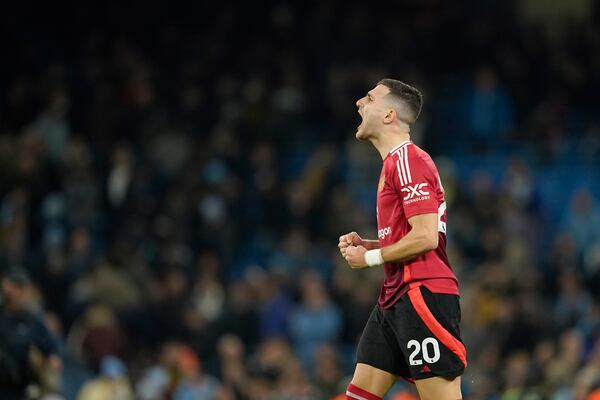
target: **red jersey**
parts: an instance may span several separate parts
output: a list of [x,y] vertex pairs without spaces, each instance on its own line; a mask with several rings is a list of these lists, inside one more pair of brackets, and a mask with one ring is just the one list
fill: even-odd
[[378,235],[380,246],[385,247],[398,241],[408,233],[411,228],[408,219],[416,215],[432,213],[438,214],[439,245],[436,249],[408,261],[393,263],[384,263],[385,279],[380,293],[379,304],[381,308],[391,308],[408,289],[408,283],[419,281],[433,293],[459,294],[457,279],[449,263],[446,252],[446,206],[443,189],[436,166],[429,155],[408,140],[392,150],[384,159],[377,194],[377,207]]

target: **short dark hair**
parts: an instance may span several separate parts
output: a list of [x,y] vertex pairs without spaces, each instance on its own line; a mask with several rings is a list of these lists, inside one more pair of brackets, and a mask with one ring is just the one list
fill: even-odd
[[398,98],[404,102],[407,107],[408,114],[405,117],[408,123],[415,123],[420,113],[423,102],[423,95],[419,90],[412,86],[398,80],[386,78],[378,82],[378,85],[384,85],[390,90],[390,94]]

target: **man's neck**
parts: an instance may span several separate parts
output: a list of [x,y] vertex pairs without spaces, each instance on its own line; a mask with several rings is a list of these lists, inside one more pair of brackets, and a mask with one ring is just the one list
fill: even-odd
[[380,154],[383,160],[389,153],[389,152],[398,147],[404,143],[410,141],[410,135],[407,133],[403,133],[397,135],[382,137],[372,140],[373,146],[377,149]]

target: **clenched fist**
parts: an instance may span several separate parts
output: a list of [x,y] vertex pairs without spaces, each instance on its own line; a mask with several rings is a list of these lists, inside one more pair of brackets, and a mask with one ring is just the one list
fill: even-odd
[[350,246],[359,246],[363,244],[362,238],[355,232],[350,232],[350,233],[340,236],[338,246],[343,257],[345,257],[346,253],[346,249]]
[[367,266],[364,258],[364,254],[367,250],[361,237],[355,232],[351,232],[339,237],[338,247],[342,256],[352,268],[363,268]]
[[368,268],[365,258],[365,254],[367,250],[363,245],[354,246],[352,245],[345,248],[345,253],[344,257],[346,261],[347,261],[351,268],[356,269]]

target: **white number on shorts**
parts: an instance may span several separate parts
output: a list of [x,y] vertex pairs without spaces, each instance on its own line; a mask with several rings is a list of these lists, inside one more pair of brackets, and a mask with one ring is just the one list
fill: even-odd
[[[414,339],[409,341],[407,345],[408,349],[414,348],[411,353],[409,357],[409,361],[410,365],[423,365],[423,360],[416,358],[422,349],[422,354],[423,358],[427,363],[431,364],[437,362],[440,358],[440,353],[439,344],[437,340],[433,337],[429,337],[424,339],[422,343]],[[430,346],[433,350],[433,356],[430,352]]]
[[[429,337],[424,339],[422,343],[422,351],[424,360],[428,363],[433,363],[437,362],[440,358],[440,354],[439,343],[435,338]],[[430,357],[429,349],[427,344],[431,344],[433,348],[433,357]]]
[[408,349],[412,349],[410,348],[414,346],[414,350],[409,357],[409,361],[411,365],[421,365],[423,360],[419,359],[415,359],[415,355],[416,357],[420,351],[421,346],[419,342],[418,341],[413,339],[409,341],[407,345]]

